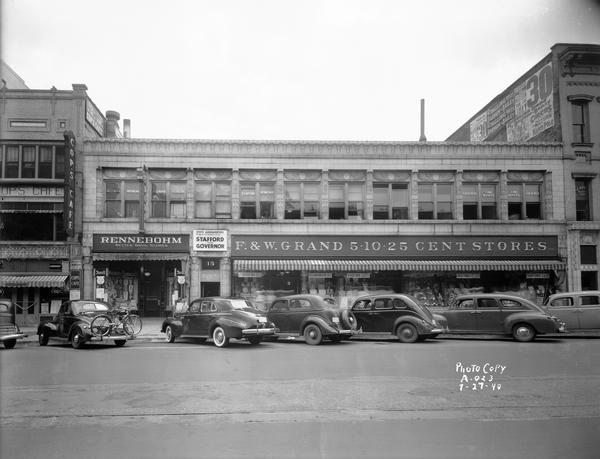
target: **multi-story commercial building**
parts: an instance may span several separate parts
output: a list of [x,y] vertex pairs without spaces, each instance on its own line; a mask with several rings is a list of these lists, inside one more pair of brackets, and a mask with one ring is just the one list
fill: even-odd
[[83,138],[101,137],[109,130],[116,136],[115,122],[109,123],[86,94],[86,85],[74,84],[72,90],[31,90],[9,66],[2,62],[2,85],[0,95],[0,297],[10,299],[17,304],[17,318],[20,324],[37,323],[40,313],[54,312],[63,300],[80,295],[81,265],[81,212],[82,196],[80,192],[82,181],[78,152]]
[[556,44],[545,57],[478,112],[449,137],[447,141],[500,142],[529,142],[554,141],[562,143],[562,176],[553,176],[553,180],[562,182],[560,186],[564,201],[568,287],[573,290],[584,289],[597,289],[599,284],[600,234],[600,45],[572,44]]
[[433,307],[442,305],[454,294],[472,289],[511,291],[541,301],[550,290],[566,287],[567,250],[563,180],[563,151],[561,143],[383,142],[285,142],[156,140],[142,139],[93,139],[84,141],[83,294],[137,307],[146,315],[162,314],[186,299],[215,294],[251,297],[259,306],[284,293],[309,292],[332,296],[343,305],[363,290],[401,291],[416,294]]

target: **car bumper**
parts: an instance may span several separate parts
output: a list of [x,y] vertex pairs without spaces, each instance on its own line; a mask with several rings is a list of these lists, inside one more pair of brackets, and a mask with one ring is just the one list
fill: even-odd
[[260,336],[271,335],[275,334],[275,328],[261,328],[263,329],[255,328],[252,328],[248,329],[243,329],[242,331],[242,335],[245,336]]
[[13,334],[2,335],[0,338],[0,342],[1,342],[14,339],[20,339],[25,338],[29,335],[22,333],[11,333]]
[[448,329],[446,328],[434,328],[428,331],[430,332],[428,333],[432,334],[436,334],[447,333],[448,331]]
[[341,330],[336,330],[334,334],[343,335],[354,335],[362,333],[362,330],[343,329]]

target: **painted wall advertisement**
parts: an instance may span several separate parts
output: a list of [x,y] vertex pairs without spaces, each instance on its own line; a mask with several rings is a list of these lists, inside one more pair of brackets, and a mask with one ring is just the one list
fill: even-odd
[[497,133],[500,128],[506,127],[507,141],[512,142],[521,142],[529,140],[544,131],[554,126],[553,89],[553,82],[552,63],[549,63],[529,77],[482,113],[470,122],[470,141],[483,141]]

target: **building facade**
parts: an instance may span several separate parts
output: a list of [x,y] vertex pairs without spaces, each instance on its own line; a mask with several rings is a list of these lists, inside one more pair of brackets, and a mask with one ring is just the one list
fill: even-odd
[[2,86],[0,95],[0,298],[8,298],[17,304],[17,319],[20,324],[36,324],[40,314],[56,311],[62,301],[79,296],[82,264],[81,243],[82,176],[78,154],[83,138],[104,137],[108,122],[87,95],[86,85],[74,84],[72,90],[31,90],[6,63],[2,63]]
[[600,257],[600,45],[570,44],[555,44],[549,54],[478,112],[449,137],[447,141],[500,142],[525,142],[556,141],[562,143],[565,222],[568,259],[568,285],[571,290],[598,290],[600,279],[599,261]]
[[89,139],[83,145],[84,202],[83,209],[83,295],[139,309],[144,315],[163,315],[194,298],[211,295],[244,296],[264,308],[278,295],[307,292],[335,297],[343,307],[362,291],[392,291],[414,293],[430,306],[443,306],[455,294],[473,290],[514,292],[540,302],[550,291],[566,289],[568,248],[566,241],[562,149],[561,143],[355,142],[278,142],[123,139]]

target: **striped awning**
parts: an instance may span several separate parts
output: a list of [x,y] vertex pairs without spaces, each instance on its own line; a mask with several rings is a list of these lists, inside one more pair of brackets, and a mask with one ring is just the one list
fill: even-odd
[[127,261],[157,261],[180,260],[186,260],[189,255],[182,253],[94,253],[92,257],[94,261],[120,261],[118,260]]
[[64,287],[67,275],[0,275],[0,287]]
[[556,260],[334,260],[274,259],[250,260],[242,259],[233,261],[233,267],[235,271],[262,271],[277,270],[294,271],[298,270],[319,271],[401,271],[407,270],[418,271],[521,271],[558,270],[565,269],[564,262]]

